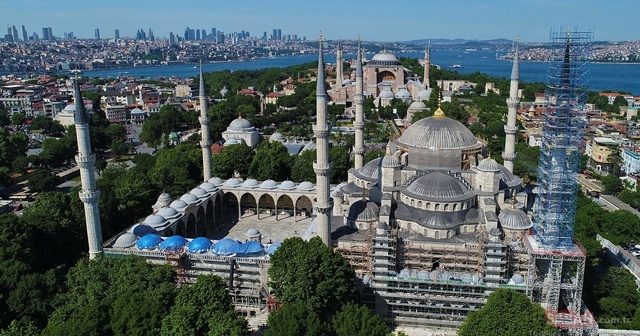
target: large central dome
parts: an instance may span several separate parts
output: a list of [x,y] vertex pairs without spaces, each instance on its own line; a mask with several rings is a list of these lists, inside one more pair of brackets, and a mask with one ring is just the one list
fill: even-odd
[[430,117],[419,120],[410,126],[401,136],[398,140],[399,144],[409,147],[434,150],[445,149],[469,149],[478,146],[477,140],[471,131],[461,123],[455,120],[445,117],[439,117]]
[[375,55],[374,56],[371,61],[367,62],[367,65],[390,66],[398,65],[402,64],[394,54],[385,50]]

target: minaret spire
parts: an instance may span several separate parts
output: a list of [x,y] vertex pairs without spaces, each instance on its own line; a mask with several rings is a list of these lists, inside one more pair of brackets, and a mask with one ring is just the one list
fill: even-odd
[[430,59],[430,39],[425,50],[425,58],[424,73],[423,77],[424,85],[424,89],[428,89],[430,86],[430,82],[429,84],[430,78],[430,64],[431,66]]
[[356,90],[354,98],[355,110],[356,115],[354,123],[355,133],[355,142],[353,150],[355,157],[354,169],[359,169],[363,166],[364,154],[364,108],[363,101],[364,103],[363,88],[363,73],[362,62],[361,43],[359,38],[358,41],[358,46],[356,66]]
[[203,163],[203,177],[205,182],[211,179],[212,169],[211,144],[209,130],[208,126],[210,121],[207,110],[207,99],[205,95],[205,89],[203,75],[203,70],[202,61],[200,61],[200,70],[199,74],[200,78],[199,87],[199,95],[201,111],[199,119],[201,126],[201,139],[200,144],[202,149]]
[[335,86],[336,90],[340,90],[342,86],[343,78],[343,61],[344,63],[343,56],[342,44],[339,40],[336,55],[336,84]]
[[514,162],[516,156],[515,149],[515,134],[517,131],[516,123],[517,111],[520,105],[520,100],[518,95],[519,79],[519,37],[516,42],[513,65],[511,74],[510,89],[510,94],[507,100],[508,110],[507,123],[504,127],[506,135],[505,142],[505,149],[503,153],[504,165],[510,172],[513,172]]
[[317,189],[315,208],[317,215],[316,222],[318,233],[324,243],[331,247],[331,215],[333,204],[330,194],[330,175],[332,167],[329,161],[329,146],[328,139],[330,128],[328,122],[326,85],[323,54],[323,44],[322,33],[320,33],[319,44],[318,74],[317,79],[316,110],[316,124],[314,127],[314,132],[316,139],[316,144],[317,158],[313,165],[314,171],[316,174],[316,181]]
[[75,158],[76,162],[80,168],[81,184],[81,189],[79,193],[79,198],[83,203],[84,207],[89,249],[89,255],[90,259],[101,257],[103,252],[102,243],[103,245],[98,201],[100,197],[100,191],[96,188],[95,172],[94,168],[96,158],[91,149],[88,119],[84,110],[84,105],[79,86],[77,71],[74,82],[74,100],[75,106],[74,119],[78,148],[78,153]]

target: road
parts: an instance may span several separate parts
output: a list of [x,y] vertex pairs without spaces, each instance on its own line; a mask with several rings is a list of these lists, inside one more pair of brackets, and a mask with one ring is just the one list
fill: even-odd
[[602,192],[604,188],[603,187],[602,183],[598,180],[594,179],[588,179],[582,174],[576,174],[576,179],[582,186],[590,191],[595,191]]

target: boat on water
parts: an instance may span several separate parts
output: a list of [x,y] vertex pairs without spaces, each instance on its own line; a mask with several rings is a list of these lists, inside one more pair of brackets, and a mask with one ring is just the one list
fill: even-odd
[[477,49],[475,48],[468,48],[466,49],[465,50],[465,51],[470,52],[477,51]]
[[459,64],[454,64],[449,67],[451,68],[463,68],[463,66]]

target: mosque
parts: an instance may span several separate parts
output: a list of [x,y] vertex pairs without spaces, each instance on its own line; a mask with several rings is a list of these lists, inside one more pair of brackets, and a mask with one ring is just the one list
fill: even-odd
[[[205,171],[203,183],[183,195],[160,195],[150,216],[101,244],[105,256],[139,255],[154,263],[174,265],[183,283],[192,282],[197,275],[215,273],[228,280],[230,291],[237,309],[251,315],[268,311],[275,304],[268,285],[269,256],[287,236],[319,237],[349,260],[359,277],[362,301],[394,325],[427,327],[436,330],[455,330],[470,312],[480,309],[495,289],[505,287],[526,291],[530,277],[527,272],[530,265],[526,238],[532,226],[528,195],[523,189],[521,179],[513,175],[519,71],[517,57],[512,71],[508,118],[505,128],[507,135],[504,166],[489,157],[482,157],[482,146],[470,130],[438,108],[434,115],[413,123],[397,140],[388,142],[384,157],[364,163],[364,121],[363,100],[364,96],[392,92],[396,96],[403,94],[407,76],[394,55],[385,51],[377,54],[365,67],[359,52],[355,74],[354,92],[356,141],[353,150],[355,165],[346,181],[338,185],[329,185],[330,164],[328,154],[327,93],[321,42],[318,66],[317,112],[315,130],[317,157],[314,167],[318,182],[265,181],[230,179],[225,180],[211,176],[210,139],[203,137],[201,144]],[[250,144],[252,138],[240,134],[252,134],[255,130],[248,121],[235,119],[229,127],[230,137]],[[204,88],[201,74],[200,91],[202,110],[200,120],[204,134],[209,133]],[[242,222],[251,224],[241,237],[221,236]],[[419,97],[428,87],[428,80],[420,87],[410,88]]]

